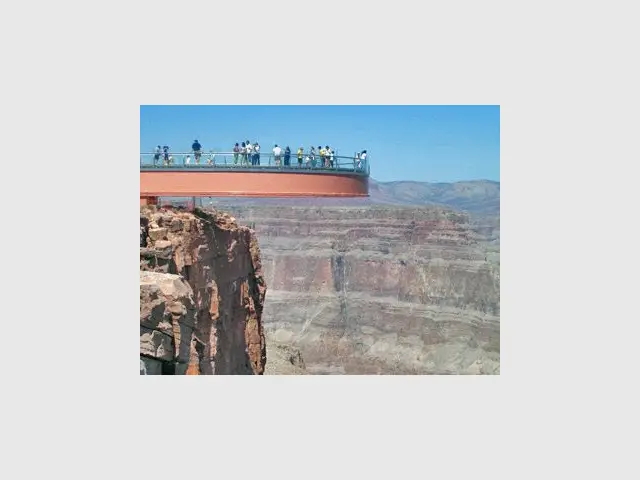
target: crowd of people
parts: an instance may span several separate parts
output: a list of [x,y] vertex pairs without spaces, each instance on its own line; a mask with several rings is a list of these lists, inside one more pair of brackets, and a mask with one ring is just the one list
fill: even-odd
[[[337,155],[334,149],[327,145],[323,147],[318,145],[317,149],[312,145],[307,151],[301,145],[297,150],[295,156],[298,168],[334,168]],[[235,143],[232,150],[234,166],[260,166],[261,148],[257,141],[253,143],[248,140],[240,143]],[[283,149],[276,143],[272,150],[274,161],[276,167],[291,167],[291,161],[292,151],[288,145]],[[154,154],[154,165],[158,165],[161,160],[164,166],[173,165],[173,158],[169,151],[169,147],[157,145]],[[354,168],[362,169],[367,157],[367,151],[363,150],[354,154],[353,162]],[[199,166],[202,156],[202,145],[195,139],[192,146],[195,164]],[[215,165],[215,153],[210,153],[206,159],[208,165]],[[191,162],[191,155],[187,155],[183,163],[188,166]]]

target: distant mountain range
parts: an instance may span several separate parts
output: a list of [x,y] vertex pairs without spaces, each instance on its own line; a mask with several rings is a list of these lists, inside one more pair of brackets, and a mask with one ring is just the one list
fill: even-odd
[[[369,184],[369,198],[242,198],[220,197],[210,199],[217,205],[268,205],[301,206],[323,205],[328,206],[354,206],[379,205],[412,206],[441,205],[468,212],[475,215],[488,216],[499,216],[500,208],[500,182],[485,180],[478,180],[447,183],[436,183],[409,181],[379,182],[370,177]],[[207,203],[206,198],[202,201]]]
[[410,181],[380,182],[370,179],[369,191],[372,203],[382,203],[417,206],[419,205],[438,204],[447,206],[477,214],[499,215],[500,203],[500,183],[486,180],[466,181],[450,183],[434,183]]

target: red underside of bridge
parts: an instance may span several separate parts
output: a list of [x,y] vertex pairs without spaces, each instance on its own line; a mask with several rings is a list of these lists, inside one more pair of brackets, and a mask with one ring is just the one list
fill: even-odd
[[140,194],[141,204],[155,203],[157,197],[188,197],[221,196],[279,197],[368,197],[368,177],[363,175],[343,173],[256,172],[242,171],[140,171]]

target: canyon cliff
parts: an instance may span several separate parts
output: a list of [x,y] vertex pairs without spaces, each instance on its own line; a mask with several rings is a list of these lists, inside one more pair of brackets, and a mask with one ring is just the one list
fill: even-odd
[[264,206],[257,200],[234,206],[228,198],[224,207],[243,223],[254,226],[261,245],[264,275],[269,286],[263,316],[267,340],[300,349],[308,373],[327,374],[499,374],[499,332],[499,217],[477,216],[440,206],[365,205],[354,207],[337,207],[317,198],[316,206],[291,206],[293,199],[276,206],[273,199]]
[[192,212],[152,207],[141,207],[140,219],[140,374],[175,374],[200,375],[223,374],[264,374],[266,360],[266,348],[262,319],[266,286],[262,272],[259,247],[255,236],[249,228],[240,226],[227,214],[197,210]]
[[255,199],[233,198],[202,199],[195,213],[151,207],[141,208],[140,261],[141,327],[141,374],[500,374],[500,244],[499,183],[486,181],[451,184],[421,184],[417,182],[372,183],[370,197],[362,199]]

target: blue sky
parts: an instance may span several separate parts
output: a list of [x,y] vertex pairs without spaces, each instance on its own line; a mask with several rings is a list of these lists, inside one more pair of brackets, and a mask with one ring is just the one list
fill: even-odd
[[189,152],[194,139],[198,139],[206,152],[212,149],[230,151],[235,143],[247,140],[259,142],[263,151],[270,151],[276,143],[282,146],[289,145],[294,152],[301,145],[307,150],[309,146],[328,145],[337,150],[339,155],[353,156],[354,152],[367,149],[371,164],[371,177],[379,181],[409,180],[437,182],[484,179],[500,181],[500,117],[499,106],[458,106],[326,105],[293,105],[275,106],[259,105],[149,106],[140,106],[140,152],[152,152],[156,145],[169,145],[174,152]]

